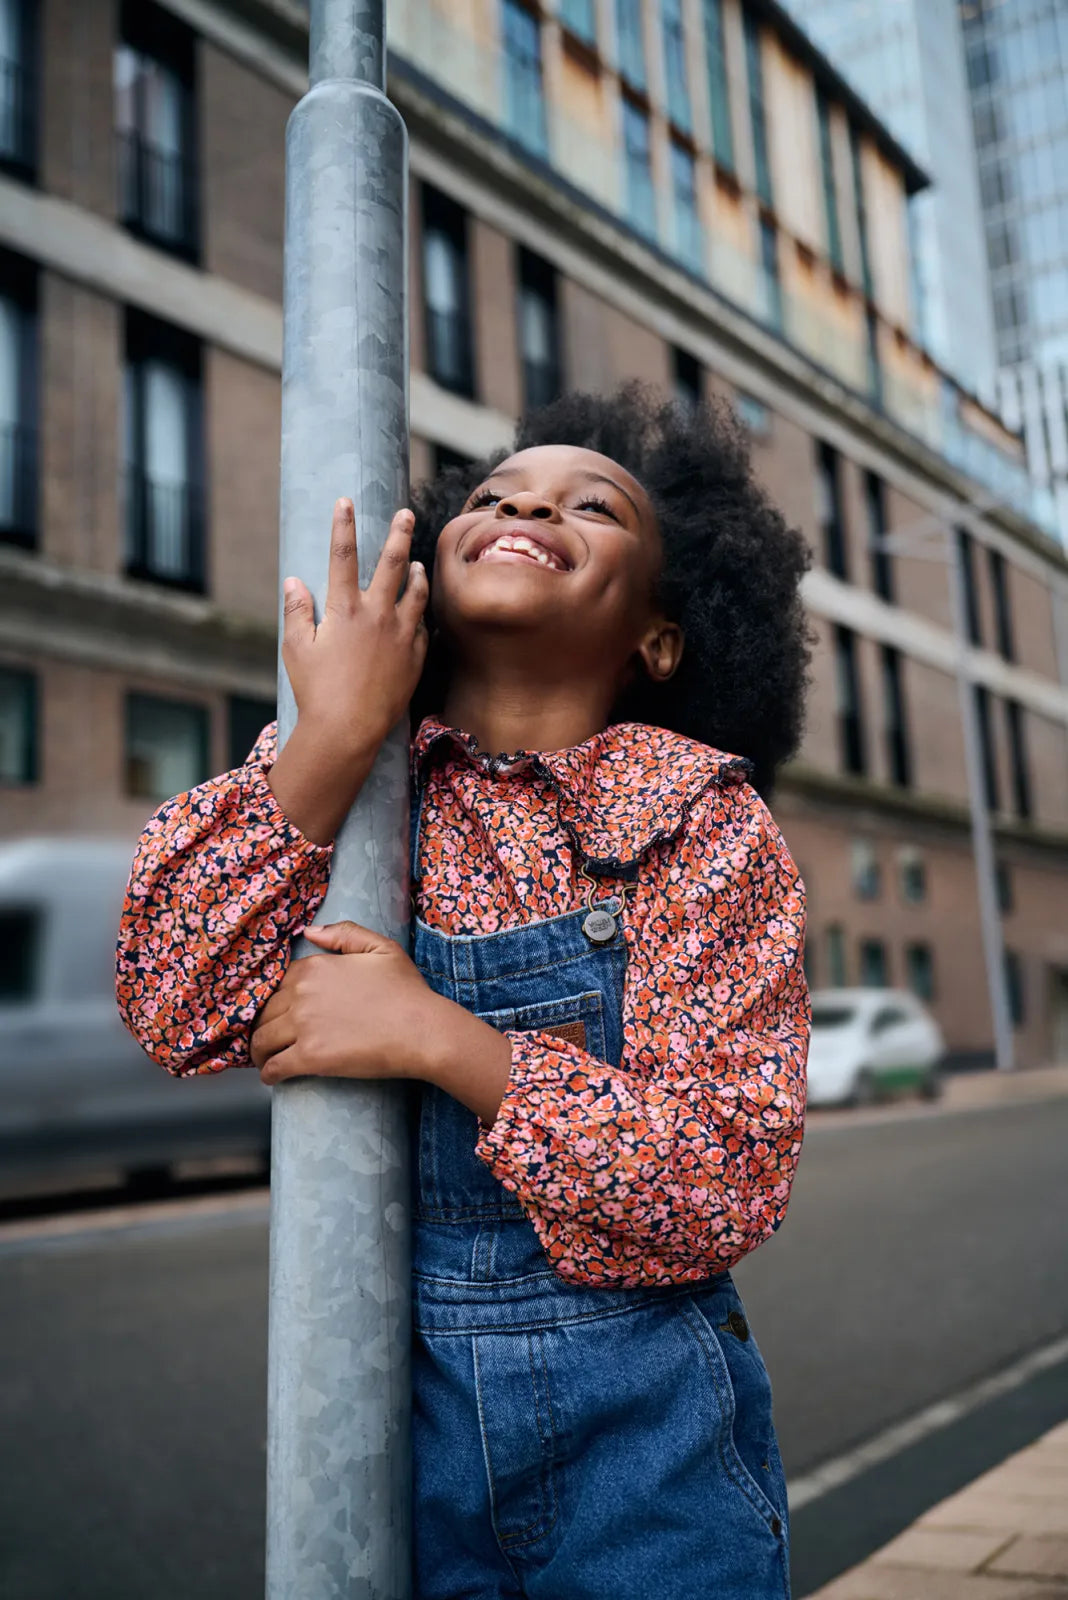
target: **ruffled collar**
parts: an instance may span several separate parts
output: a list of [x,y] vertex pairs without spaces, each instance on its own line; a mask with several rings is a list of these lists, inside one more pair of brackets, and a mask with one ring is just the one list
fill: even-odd
[[581,744],[566,750],[491,755],[481,750],[472,736],[428,716],[419,728],[412,746],[412,778],[419,783],[432,759],[462,759],[480,768],[492,778],[530,770],[538,773],[551,785],[556,797],[561,825],[594,873],[633,875],[640,858],[653,846],[675,835],[683,826],[695,801],[714,783],[732,787],[749,779],[751,762],[660,727],[632,722],[615,723]]

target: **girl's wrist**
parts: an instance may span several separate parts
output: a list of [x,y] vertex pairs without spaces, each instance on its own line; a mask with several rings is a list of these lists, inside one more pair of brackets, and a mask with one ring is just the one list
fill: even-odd
[[511,1067],[511,1045],[509,1040],[490,1025],[453,1001],[434,994],[434,1005],[427,1017],[420,1048],[420,1078],[441,1088],[477,1114],[485,1127],[492,1126],[507,1088]]

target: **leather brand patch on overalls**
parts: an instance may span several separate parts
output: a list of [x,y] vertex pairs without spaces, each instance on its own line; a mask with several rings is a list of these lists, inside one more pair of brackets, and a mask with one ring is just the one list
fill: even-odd
[[580,1020],[563,1023],[557,1025],[544,1027],[536,1030],[582,1049],[586,1048],[586,1031],[584,1022]]

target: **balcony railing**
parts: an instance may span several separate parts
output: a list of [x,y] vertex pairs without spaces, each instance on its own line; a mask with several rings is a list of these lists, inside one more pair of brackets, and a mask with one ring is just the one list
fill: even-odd
[[155,242],[185,255],[196,254],[198,227],[194,165],[188,154],[164,150],[154,145],[135,132],[121,132],[117,136],[120,215],[125,224]]
[[30,173],[34,164],[35,122],[35,108],[30,76],[21,64],[6,58],[0,58],[0,164]]
[[444,387],[460,394],[471,395],[473,391],[472,340],[468,316],[457,312],[437,310],[427,307],[427,368],[436,381]]
[[0,424],[0,541],[31,547],[36,543],[37,512],[37,466],[36,437],[33,430],[16,424]]
[[561,377],[558,365],[553,361],[537,361],[526,359],[522,362],[523,376],[523,390],[524,404],[526,408],[533,408],[545,405],[557,398],[561,391]]
[[127,570],[130,575],[196,591],[204,589],[204,529],[203,496],[199,486],[187,483],[158,481],[135,467],[128,467],[125,474],[124,489],[127,544]]

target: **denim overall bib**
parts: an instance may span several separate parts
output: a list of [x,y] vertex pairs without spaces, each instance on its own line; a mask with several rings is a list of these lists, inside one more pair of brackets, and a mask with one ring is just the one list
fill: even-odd
[[[786,1496],[765,1368],[728,1272],[695,1285],[615,1290],[572,1284],[555,1274],[521,1205],[475,1154],[478,1116],[442,1090],[422,1084],[413,1121],[413,1406],[414,1600],[789,1600]],[[622,1006],[626,951],[622,929],[608,945],[593,945],[583,931],[586,909],[499,933],[448,937],[412,917],[412,956],[430,986],[499,1028],[561,1030],[595,1056],[618,1066],[622,1049]],[[411,880],[417,885],[422,798],[412,799]]]

